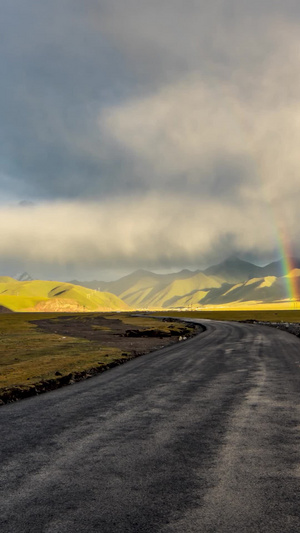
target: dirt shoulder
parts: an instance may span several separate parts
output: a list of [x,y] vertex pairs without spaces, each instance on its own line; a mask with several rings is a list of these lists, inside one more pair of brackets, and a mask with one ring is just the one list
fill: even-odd
[[45,315],[37,314],[14,314],[5,319],[1,316],[0,329],[2,345],[0,356],[0,403],[4,404],[61,387],[93,376],[134,358],[188,338],[202,331],[204,327],[168,318],[152,318],[148,316],[136,316],[125,313],[120,314],[86,313]]
[[294,335],[300,338],[300,323],[280,322],[261,321],[251,320],[247,320],[249,321],[244,321],[246,322],[254,324],[263,325],[271,327],[285,331]]

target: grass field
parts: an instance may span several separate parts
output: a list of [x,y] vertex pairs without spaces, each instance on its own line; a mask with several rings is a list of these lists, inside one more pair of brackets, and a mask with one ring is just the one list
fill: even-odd
[[282,309],[284,310],[276,309],[271,310],[269,309],[257,309],[259,310],[251,309],[244,310],[230,309],[224,310],[183,311],[166,311],[151,313],[154,316],[167,316],[181,318],[190,318],[232,321],[240,321],[251,320],[271,322],[283,322],[300,323],[300,309]]
[[[130,328],[157,329],[163,334],[168,334],[171,328],[179,331],[183,324],[166,322],[148,317],[135,317],[125,313],[108,313],[104,314],[94,313],[70,313],[66,314],[56,313],[14,313],[0,315],[0,399],[5,402],[20,397],[60,386],[82,373],[92,371],[96,374],[103,369],[131,358],[136,344],[135,339],[129,339],[133,348],[125,351],[120,342],[125,340],[111,331],[111,326],[95,326],[93,321],[89,327],[89,322],[100,316],[108,320],[112,319],[117,323],[123,323],[123,329]],[[67,326],[72,322],[73,326],[72,331],[65,334],[62,323],[62,317]],[[50,332],[44,331],[38,325],[40,321],[46,322],[50,328]],[[79,327],[83,323],[86,331],[90,331],[90,338],[86,335],[80,334]],[[102,334],[104,339],[109,339],[109,346],[105,344],[105,340],[101,342]],[[92,335],[98,334],[97,340],[93,340]],[[76,331],[76,320],[78,324],[78,335]],[[157,338],[152,341],[157,343]]]

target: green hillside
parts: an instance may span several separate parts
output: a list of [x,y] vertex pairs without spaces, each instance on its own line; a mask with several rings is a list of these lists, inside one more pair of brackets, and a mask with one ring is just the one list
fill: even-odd
[[13,282],[15,281],[15,279],[11,277],[7,276],[0,276],[0,284],[4,283]]
[[8,282],[0,281],[0,305],[14,311],[99,311],[124,310],[128,309],[128,305],[115,295],[107,292],[101,292],[68,283],[63,283],[52,281],[43,281],[39,280],[27,281],[17,281],[7,277]]
[[[185,298],[185,299],[190,295],[200,291],[203,292],[216,287],[220,287],[220,282],[213,277],[209,277],[202,273],[197,273],[197,274],[185,279],[177,279],[173,281],[157,293],[149,302],[149,306],[154,307],[173,307],[174,305],[178,306],[178,300]],[[121,297],[126,299],[125,295]]]
[[159,308],[163,307],[167,308],[171,306],[177,305],[177,300],[181,299],[191,292],[208,290],[214,287],[220,287],[221,284],[219,280],[213,277],[209,277],[199,271],[195,273],[188,270],[185,270],[175,274],[160,275],[145,271],[140,270],[116,282],[110,282],[108,285],[110,291],[118,293],[118,296],[133,308]]

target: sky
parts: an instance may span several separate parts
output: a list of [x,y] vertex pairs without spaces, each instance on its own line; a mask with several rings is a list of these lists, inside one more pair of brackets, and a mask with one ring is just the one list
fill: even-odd
[[0,273],[13,275],[26,270],[34,277],[49,279],[112,279],[138,268],[160,271],[188,268],[196,269],[222,260],[232,254],[261,264],[279,256],[278,234],[282,233],[295,255],[300,255],[299,223],[300,183],[300,2],[296,0],[106,0],[2,0],[0,25]]

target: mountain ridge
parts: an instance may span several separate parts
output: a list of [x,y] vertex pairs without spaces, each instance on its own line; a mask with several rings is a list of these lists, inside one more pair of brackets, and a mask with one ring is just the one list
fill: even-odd
[[[283,275],[283,260],[274,261],[264,266],[259,266],[232,256],[217,264],[206,268],[193,271],[186,269],[173,273],[158,274],[145,269],[139,269],[114,281],[91,281],[51,282],[34,280],[30,281],[18,281],[7,276],[0,277],[0,304],[15,310],[9,303],[16,305],[16,295],[13,290],[14,283],[19,283],[17,291],[22,287],[23,297],[27,298],[27,309],[45,310],[60,306],[64,309],[93,310],[112,307],[118,307],[110,300],[113,296],[118,298],[118,305],[138,309],[175,309],[193,306],[198,307],[237,304],[242,304],[247,302],[266,303],[287,302],[290,286],[289,279],[293,279],[293,288],[297,287],[298,295],[297,300],[300,300],[300,258],[288,258],[291,269],[287,276]],[[102,302],[108,297],[109,305]],[[24,288],[30,287],[29,295]],[[10,294],[7,288],[7,283],[10,288]],[[51,286],[47,294],[46,288]],[[26,272],[26,277],[32,277]]]
[[[259,266],[247,261],[242,260],[235,256],[231,256],[220,263],[201,270],[192,271],[184,269],[176,273],[168,274],[157,274],[147,270],[140,269],[115,281],[109,282],[93,282],[118,296],[132,307],[149,309],[162,308],[176,308],[189,306],[222,305],[227,305],[232,302],[244,302],[249,301],[262,302],[285,301],[287,297],[286,281],[283,275],[282,259],[263,266]],[[300,267],[300,258],[291,258],[289,263]],[[81,284],[88,287],[91,282],[80,282],[73,280],[74,284]],[[300,270],[295,269],[294,278],[300,279]]]

